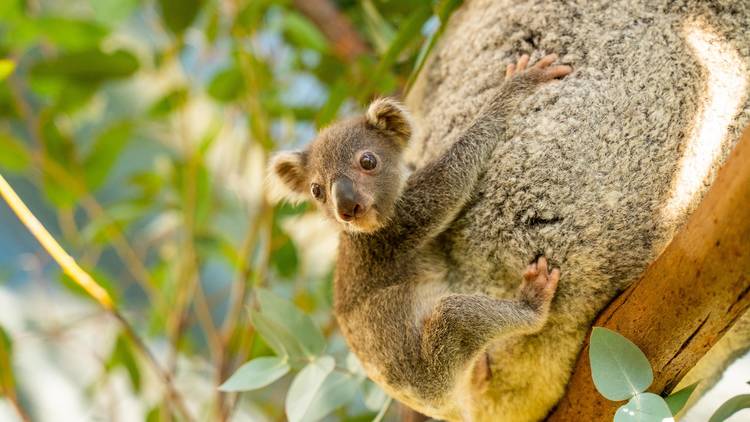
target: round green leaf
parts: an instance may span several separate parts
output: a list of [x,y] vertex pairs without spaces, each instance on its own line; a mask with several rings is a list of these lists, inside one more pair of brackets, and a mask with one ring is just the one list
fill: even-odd
[[664,399],[658,395],[651,393],[639,393],[630,399],[628,403],[620,407],[615,414],[614,418],[614,422],[674,422],[674,419]]
[[291,370],[286,358],[274,357],[261,357],[252,360],[242,366],[225,382],[219,388],[219,390],[228,392],[247,391],[258,389],[266,386],[276,381]]
[[598,391],[605,397],[610,400],[616,401],[629,399],[638,393],[645,391],[653,381],[653,373],[650,365],[646,357],[636,345],[618,333],[601,327],[594,327],[591,337],[589,353],[593,381]]
[[743,394],[731,398],[721,405],[710,418],[708,422],[723,422],[737,412],[743,409],[750,408],[750,394]]
[[256,291],[262,314],[267,318],[292,336],[297,339],[302,350],[306,356],[311,357],[319,355],[325,350],[326,342],[320,330],[310,318],[290,302],[277,296],[266,289],[257,289]]
[[335,361],[333,357],[329,356],[323,356],[308,364],[305,368],[302,369],[294,379],[288,391],[285,404],[285,408],[287,416],[290,422],[298,422],[306,420],[306,415],[313,404],[328,375],[332,372],[335,366]]

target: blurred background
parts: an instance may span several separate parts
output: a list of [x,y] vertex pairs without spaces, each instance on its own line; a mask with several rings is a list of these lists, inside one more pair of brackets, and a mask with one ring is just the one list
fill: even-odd
[[[404,93],[441,31],[442,24],[461,1],[382,0],[352,1],[312,0],[2,0],[0,10],[0,171],[62,246],[106,289],[129,326],[123,325],[64,274],[2,201],[0,207],[0,394],[0,421],[133,421],[186,420],[185,411],[195,420],[351,420],[394,419],[396,412],[383,393],[367,380],[336,329],[331,312],[331,277],[336,235],[304,206],[271,206],[263,193],[265,163],[272,150],[304,146],[319,128],[337,117],[357,111],[375,95]],[[226,394],[216,389],[247,361],[254,362],[225,385]],[[178,394],[169,393],[164,374]]]
[[[0,204],[0,421],[168,421],[172,420],[331,421],[398,420],[398,407],[366,377],[337,330],[331,311],[331,278],[336,235],[308,206],[271,205],[264,194],[264,169],[273,150],[301,147],[323,126],[340,116],[357,112],[376,95],[405,95],[460,0],[1,0],[0,5],[0,171],[56,239],[112,297],[115,309],[107,310],[62,272],[2,200]],[[730,395],[748,388],[742,375],[725,378],[693,411],[693,420],[703,420]],[[731,366],[727,374],[748,374],[750,359]]]

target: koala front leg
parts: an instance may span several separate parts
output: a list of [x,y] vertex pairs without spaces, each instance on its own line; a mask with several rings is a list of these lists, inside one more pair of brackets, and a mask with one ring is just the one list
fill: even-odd
[[542,257],[526,269],[517,299],[511,300],[503,300],[480,294],[452,294],[441,299],[424,322],[422,329],[421,352],[429,370],[434,371],[432,375],[442,378],[454,375],[460,370],[465,369],[490,342],[502,337],[515,334],[527,334],[535,332],[542,328],[547,319],[550,305],[560,276],[560,269],[553,269],[550,273],[546,258]]

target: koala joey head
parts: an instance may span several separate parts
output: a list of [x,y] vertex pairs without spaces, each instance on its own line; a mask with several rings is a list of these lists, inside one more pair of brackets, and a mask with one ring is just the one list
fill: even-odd
[[309,200],[315,203],[327,216],[340,224],[345,230],[357,232],[373,232],[381,228],[392,214],[408,174],[402,156],[411,134],[410,118],[402,105],[393,99],[381,98],[371,103],[365,115],[342,120],[324,129],[305,150],[278,153],[271,161],[269,177],[275,196],[294,201]]

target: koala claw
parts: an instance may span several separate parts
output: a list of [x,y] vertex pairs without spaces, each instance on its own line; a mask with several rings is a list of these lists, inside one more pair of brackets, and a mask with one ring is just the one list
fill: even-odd
[[559,58],[556,54],[550,54],[545,56],[535,63],[531,68],[527,70],[527,66],[529,62],[529,56],[525,54],[519,58],[517,64],[509,64],[506,69],[505,79],[508,80],[517,75],[524,73],[528,73],[532,74],[542,81],[548,81],[552,79],[564,77],[572,72],[572,67],[565,65],[549,66]]
[[549,271],[546,258],[542,256],[536,262],[529,265],[523,273],[523,282],[521,288],[522,297],[534,307],[538,308],[549,304],[554,296],[560,276],[560,270],[556,268]]

